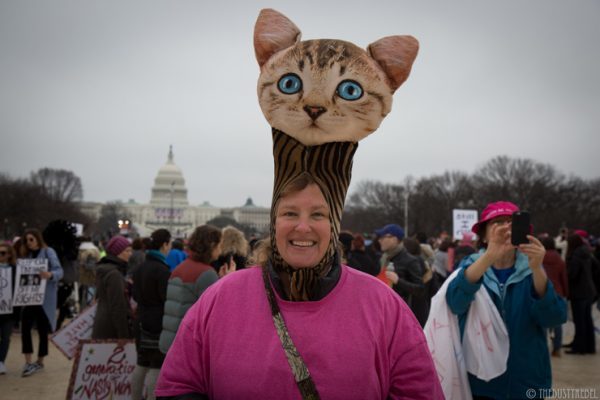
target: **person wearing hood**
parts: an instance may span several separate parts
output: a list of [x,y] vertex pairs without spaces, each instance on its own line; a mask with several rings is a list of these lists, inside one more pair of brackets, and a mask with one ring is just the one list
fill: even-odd
[[96,271],[96,290],[97,310],[95,316],[92,334],[92,339],[125,339],[131,337],[130,321],[131,313],[126,288],[125,275],[129,258],[132,252],[131,244],[124,236],[114,236],[108,243],[105,248],[107,255],[99,261]]
[[511,244],[511,231],[512,215],[520,209],[512,202],[500,201],[488,204],[482,213],[479,221],[472,227],[472,231],[479,236],[480,251],[463,259],[455,276],[447,287],[446,301],[452,313],[458,317],[461,339],[464,334],[468,313],[477,291],[484,286],[503,320],[508,332],[509,352],[505,372],[489,381],[480,379],[470,373],[468,377],[473,399],[520,398],[543,398],[552,385],[552,375],[546,333],[546,329],[566,322],[566,302],[556,292],[551,281],[547,277],[542,264],[545,252],[544,247],[538,239],[531,235],[527,235],[528,243],[515,246]]

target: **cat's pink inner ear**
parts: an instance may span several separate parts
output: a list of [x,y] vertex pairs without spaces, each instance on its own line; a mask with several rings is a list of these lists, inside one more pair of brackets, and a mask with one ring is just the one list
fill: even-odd
[[293,45],[300,40],[301,32],[297,26],[290,20],[282,14],[272,9],[262,9],[255,24],[254,35],[254,42],[255,54],[258,62],[261,67],[266,63],[271,56],[277,52]]
[[418,41],[413,36],[390,36],[381,39],[369,45],[367,50],[370,56],[377,61],[384,71],[389,79],[390,86],[393,91],[399,88],[409,75],[414,61],[417,55],[419,47]]

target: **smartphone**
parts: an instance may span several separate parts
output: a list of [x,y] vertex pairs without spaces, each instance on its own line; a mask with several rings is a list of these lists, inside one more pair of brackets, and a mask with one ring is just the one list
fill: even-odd
[[511,243],[516,246],[525,243],[530,243],[526,236],[530,233],[530,216],[529,212],[525,211],[517,211],[512,214],[512,222],[511,239]]

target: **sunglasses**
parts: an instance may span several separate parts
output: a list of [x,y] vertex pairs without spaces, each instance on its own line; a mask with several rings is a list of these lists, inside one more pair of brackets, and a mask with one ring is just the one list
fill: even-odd
[[0,256],[4,256],[8,254],[8,252],[6,251],[0,251]]
[[37,240],[33,237],[28,237],[27,240],[29,242],[33,242]]

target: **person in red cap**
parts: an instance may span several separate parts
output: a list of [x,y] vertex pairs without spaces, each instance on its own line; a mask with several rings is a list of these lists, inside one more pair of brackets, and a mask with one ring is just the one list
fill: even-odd
[[545,250],[539,240],[531,235],[527,236],[529,243],[515,246],[511,244],[511,228],[512,214],[520,209],[512,202],[501,201],[488,204],[478,221],[471,230],[479,236],[480,251],[465,258],[461,263],[457,275],[449,284],[446,294],[446,300],[450,309],[458,317],[461,337],[464,333],[469,308],[477,291],[484,286],[503,319],[508,332],[510,348],[505,372],[489,381],[479,379],[471,374],[467,375],[474,398],[543,398],[543,390],[552,388],[552,377],[545,329],[559,325],[566,321],[566,303],[555,291],[542,266]]

